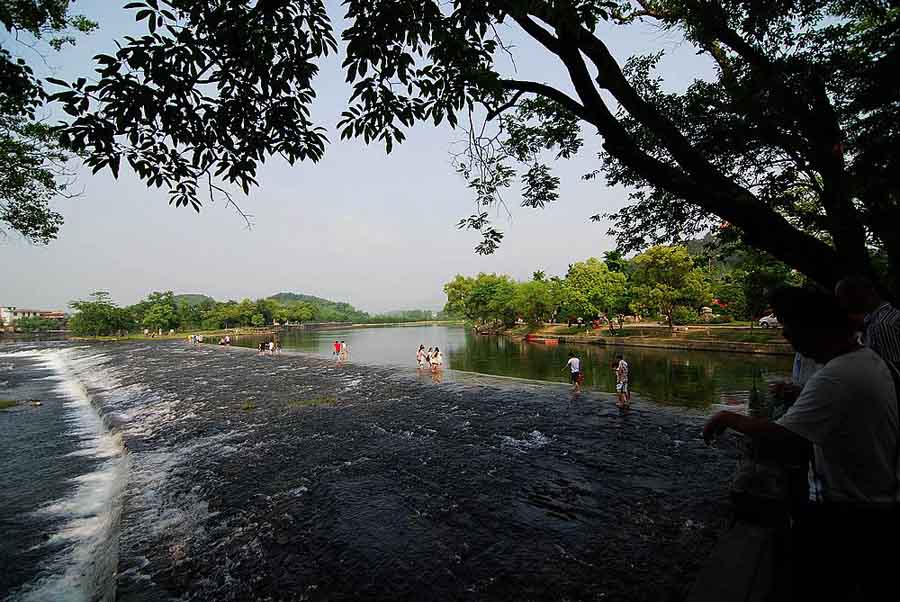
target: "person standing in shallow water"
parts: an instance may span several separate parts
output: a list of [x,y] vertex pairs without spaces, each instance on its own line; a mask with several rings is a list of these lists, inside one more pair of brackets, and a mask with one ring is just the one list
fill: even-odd
[[425,367],[425,361],[424,359],[425,355],[425,351],[424,344],[421,344],[417,351],[416,356],[417,367],[421,369]]
[[442,355],[439,348],[435,347],[433,353],[431,357],[431,366],[432,372],[439,372],[442,368],[443,360]]
[[333,356],[339,356],[341,349],[341,345],[339,341],[335,340],[333,344]]
[[616,382],[617,404],[619,408],[628,408],[630,404],[629,377],[629,365],[624,359],[623,355],[619,354],[616,357],[615,371],[616,373]]
[[568,356],[569,358],[566,365],[570,372],[570,378],[573,385],[573,392],[581,392],[580,380],[581,382],[581,361],[573,352],[569,352]]

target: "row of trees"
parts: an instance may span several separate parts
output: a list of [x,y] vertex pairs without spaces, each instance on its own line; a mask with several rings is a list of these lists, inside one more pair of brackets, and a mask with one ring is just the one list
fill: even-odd
[[473,277],[458,275],[443,287],[448,299],[445,310],[482,325],[513,325],[519,318],[534,324],[547,321],[592,320],[600,316],[612,318],[628,314],[664,318],[669,325],[696,321],[701,307],[712,306],[722,321],[756,318],[766,309],[766,293],[775,286],[797,283],[797,274],[782,264],[748,250],[733,253],[723,260],[706,251],[692,252],[685,246],[654,246],[629,260],[617,251],[605,253],[603,260],[592,258],[571,264],[565,276],[547,278],[544,272],[536,271],[530,281],[518,282],[506,275],[480,273]]
[[77,301],[69,305],[77,312],[69,319],[69,327],[74,334],[82,336],[104,336],[137,331],[145,328],[154,331],[218,329],[314,321],[331,322],[398,322],[431,319],[431,312],[416,310],[381,316],[371,316],[346,303],[338,303],[316,297],[283,293],[272,297],[253,300],[218,302],[211,298],[197,295],[174,295],[172,291],[150,293],[145,299],[131,306],[121,307],[112,302],[108,292],[99,291],[91,294],[90,299]]

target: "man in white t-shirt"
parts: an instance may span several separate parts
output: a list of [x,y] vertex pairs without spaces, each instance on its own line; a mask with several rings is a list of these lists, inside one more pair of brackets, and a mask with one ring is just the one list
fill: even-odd
[[883,546],[896,545],[897,503],[900,498],[900,472],[898,468],[898,401],[894,378],[886,362],[871,350],[863,347],[855,340],[853,323],[832,295],[795,289],[789,294],[772,298],[777,316],[784,325],[784,335],[798,352],[822,364],[822,368],[809,378],[794,405],[777,421],[725,412],[714,414],[703,431],[707,442],[730,427],[777,451],[812,443],[813,453],[812,469],[816,502],[794,516],[794,563],[797,592],[811,600],[836,599],[857,587],[877,593],[880,581],[892,574],[886,567]]
[[580,392],[580,378],[581,374],[580,363],[580,359],[575,356],[574,352],[569,352],[568,356],[569,358],[566,365],[570,372],[570,377],[574,387],[574,392]]

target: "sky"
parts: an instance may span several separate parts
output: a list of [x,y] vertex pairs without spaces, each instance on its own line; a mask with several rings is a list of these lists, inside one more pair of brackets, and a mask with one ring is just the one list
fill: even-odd
[[[13,234],[0,238],[0,305],[66,310],[67,304],[96,290],[108,290],[117,304],[132,304],[153,290],[208,294],[219,300],[265,297],[283,291],[311,294],[349,303],[370,312],[417,308],[440,309],[446,301],[441,286],[458,273],[496,272],[527,280],[535,270],[563,275],[570,264],[615,248],[615,243],[606,233],[610,224],[590,222],[591,215],[613,211],[627,203],[627,190],[608,188],[602,178],[584,182],[580,176],[597,168],[600,139],[586,130],[585,146],[577,158],[557,164],[555,172],[561,179],[560,200],[543,209],[520,208],[516,192],[509,195],[510,218],[503,211],[494,217],[506,237],[496,254],[480,257],[472,249],[480,240],[478,233],[458,230],[455,223],[473,213],[472,196],[451,165],[451,151],[461,132],[422,123],[408,131],[408,139],[388,156],[380,145],[367,146],[360,140],[340,141],[336,124],[349,96],[338,54],[322,62],[313,117],[328,129],[331,142],[322,161],[291,166],[277,159],[266,163],[257,174],[261,186],[238,198],[242,210],[253,215],[251,228],[225,204],[204,205],[200,213],[168,205],[167,192],[148,188],[124,167],[118,181],[105,171],[95,176],[80,168],[72,190],[81,193],[74,199],[59,199],[54,206],[66,218],[58,239],[45,246],[32,245]],[[133,12],[120,9],[125,0],[79,0],[72,11],[99,21],[100,29],[61,53],[47,52],[45,74],[70,80],[93,73],[92,55],[115,50],[114,39],[143,31],[134,24]],[[712,69],[677,34],[644,25],[625,28],[608,26],[601,32],[617,59],[665,49],[659,73],[669,89],[683,90],[693,78],[708,76]],[[511,27],[501,33],[515,47],[517,76],[567,87],[560,65]],[[31,51],[5,38],[3,44],[36,65],[42,61]],[[330,13],[341,28],[340,2],[330,2]]]

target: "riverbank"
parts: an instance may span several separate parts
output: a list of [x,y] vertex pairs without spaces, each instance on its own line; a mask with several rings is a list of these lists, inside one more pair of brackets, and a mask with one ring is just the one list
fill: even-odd
[[308,354],[260,354],[214,345],[134,341],[71,346],[62,356],[72,377],[85,383],[97,408],[128,446],[131,471],[125,487],[116,599],[124,601],[191,599],[244,600],[422,599],[493,600],[526,599],[681,600],[728,520],[727,489],[736,459],[728,449],[706,447],[699,436],[704,414],[637,402],[630,413],[619,412],[608,394],[573,397],[567,389],[469,376],[467,382],[437,383],[413,370],[336,362]]
[[676,327],[673,331],[664,326],[629,324],[611,334],[608,329],[595,330],[581,326],[570,327],[563,325],[521,326],[486,334],[500,334],[522,340],[537,342],[577,343],[618,347],[637,347],[779,355],[794,355],[791,346],[782,338],[780,330],[712,325]]
[[[272,336],[295,329],[305,329],[304,325],[288,326],[245,327],[210,330],[199,330],[181,331],[171,334],[165,332],[160,335],[145,335],[141,333],[131,333],[118,336],[67,336],[66,340],[90,342],[133,341],[145,341],[158,340],[162,341],[183,340],[192,335],[200,335],[211,338],[229,336]],[[427,321],[386,323],[352,323],[316,324],[310,327],[320,330],[330,330],[406,326],[433,326],[463,325],[463,321],[456,320],[438,321]]]
[[118,336],[70,336],[65,340],[84,342],[113,342],[120,341],[124,342],[131,341],[182,341],[191,336],[198,335],[206,337],[242,336],[255,336],[272,335],[275,331],[270,327],[256,328],[245,327],[239,328],[212,330],[198,330],[177,332],[172,334],[166,333],[159,335],[145,335],[141,333],[131,333]]

